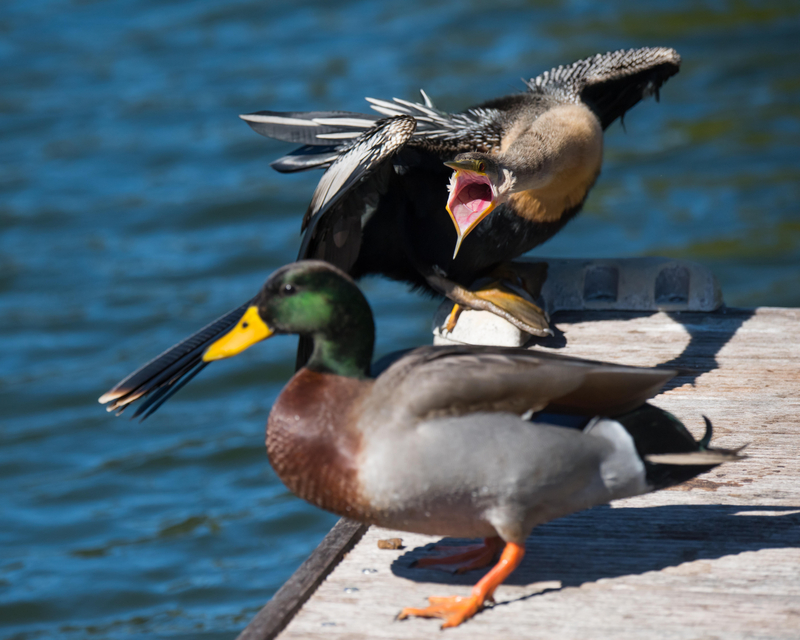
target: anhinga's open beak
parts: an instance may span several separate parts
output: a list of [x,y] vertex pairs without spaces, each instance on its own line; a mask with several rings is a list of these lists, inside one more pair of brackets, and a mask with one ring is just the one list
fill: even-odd
[[457,255],[463,240],[497,205],[497,189],[485,172],[485,168],[480,160],[465,160],[461,161],[444,162],[445,165],[455,170],[448,187],[450,195],[446,208],[455,226],[458,237],[453,257]]
[[202,356],[205,363],[230,357],[238,354],[254,344],[269,337],[274,333],[260,317],[256,306],[250,306],[234,328],[210,345]]

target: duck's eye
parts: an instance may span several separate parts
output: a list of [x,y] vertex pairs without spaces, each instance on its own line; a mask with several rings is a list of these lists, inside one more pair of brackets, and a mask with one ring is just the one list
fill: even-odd
[[292,295],[296,292],[296,288],[291,284],[285,284],[282,289],[282,293],[285,295]]

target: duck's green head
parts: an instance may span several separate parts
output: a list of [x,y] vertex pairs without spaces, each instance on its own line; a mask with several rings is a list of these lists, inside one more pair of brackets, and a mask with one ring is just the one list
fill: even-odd
[[314,350],[307,366],[312,369],[355,377],[367,377],[369,369],[374,341],[374,323],[368,303],[355,283],[347,274],[323,261],[302,261],[282,267],[270,276],[253,302],[234,328],[207,348],[202,359],[206,362],[230,357],[243,351],[250,346],[275,334],[297,334],[309,336],[314,340]]

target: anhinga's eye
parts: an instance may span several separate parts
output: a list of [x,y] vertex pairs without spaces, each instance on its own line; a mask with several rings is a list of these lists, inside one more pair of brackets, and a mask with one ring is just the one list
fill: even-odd
[[292,295],[296,293],[296,288],[291,284],[285,284],[282,289],[282,293],[285,295]]
[[484,162],[482,161],[480,161],[478,167],[478,171],[482,173],[485,173],[486,169],[486,166]]

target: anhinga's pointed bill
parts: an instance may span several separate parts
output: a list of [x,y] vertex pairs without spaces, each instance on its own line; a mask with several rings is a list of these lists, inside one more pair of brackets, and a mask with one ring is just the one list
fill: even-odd
[[209,362],[230,357],[238,354],[254,344],[270,337],[274,333],[260,317],[256,306],[250,306],[235,327],[208,347],[203,355],[203,362]]
[[456,228],[457,240],[453,258],[457,255],[463,240],[497,205],[497,189],[485,172],[482,161],[474,160],[444,162],[445,165],[455,170],[449,185],[450,196],[446,206],[448,212]]

